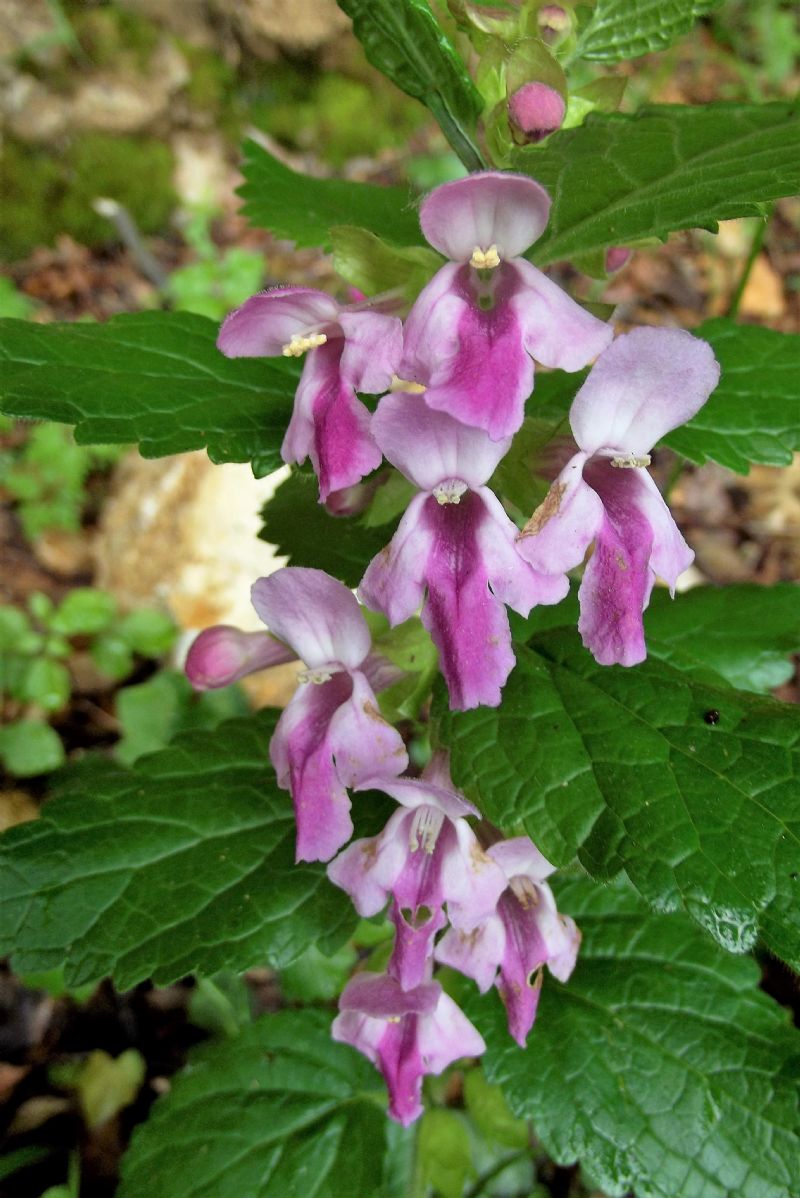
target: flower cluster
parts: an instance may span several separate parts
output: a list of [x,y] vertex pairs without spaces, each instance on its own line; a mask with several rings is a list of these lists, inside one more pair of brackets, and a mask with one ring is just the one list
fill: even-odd
[[[228,356],[307,355],[282,453],[288,463],[312,459],[322,500],[340,512],[350,501],[341,496],[386,459],[418,488],[389,544],[369,565],[359,587],[360,600],[395,626],[418,612],[434,643],[454,710],[496,704],[515,661],[506,606],[526,617],[535,604],[555,604],[568,593],[568,575],[594,546],[581,580],[579,631],[599,663],[633,665],[645,657],[642,615],[657,575],[671,586],[693,558],[647,470],[654,442],[698,411],[716,384],[719,370],[708,344],[682,331],[639,329],[614,339],[612,327],[589,314],[522,256],[547,226],[550,197],[532,178],[490,171],[440,186],[421,204],[420,223],[427,241],[447,259],[416,300],[405,320],[369,301],[342,307],[326,294],[302,288],[277,289],[255,296],[225,320],[218,345]],[[225,685],[257,669],[298,658],[304,662],[297,689],[279,720],[269,750],[279,785],[291,793],[297,823],[297,860],[329,862],[328,873],[364,917],[387,911],[395,930],[392,954],[384,974],[359,973],[345,988],[332,1034],[358,1048],[381,1069],[388,1085],[391,1115],[406,1124],[419,1115],[422,1076],[484,1049],[482,1037],[433,978],[435,961],[462,971],[484,991],[495,983],[506,1006],[510,1034],[523,1046],[535,1018],[544,963],[563,982],[574,968],[580,934],[571,920],[559,914],[546,880],[552,869],[527,837],[499,841],[494,830],[468,823],[480,814],[453,786],[445,757],[437,753],[420,779],[403,775],[409,763],[402,737],[380,714],[378,694],[397,680],[396,669],[374,652],[359,600],[343,585],[319,570],[288,567],[253,584],[252,604],[270,631],[250,634],[223,625],[200,634],[189,652],[187,674],[197,688]],[[520,531],[488,484],[521,424],[534,381],[534,362],[575,372],[597,359],[571,406],[573,442],[546,498]],[[380,835],[354,841],[349,791],[381,790],[398,804]],[[372,416],[357,392],[384,394]]]

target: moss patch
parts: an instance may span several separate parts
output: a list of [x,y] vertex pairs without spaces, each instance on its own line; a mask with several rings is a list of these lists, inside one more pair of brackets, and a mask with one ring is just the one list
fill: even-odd
[[88,132],[76,138],[62,159],[56,162],[47,152],[9,141],[4,145],[0,187],[0,254],[6,261],[26,256],[36,245],[51,244],[62,231],[90,247],[113,239],[113,232],[108,222],[93,211],[91,204],[96,197],[107,196],[125,205],[144,234],[163,230],[176,200],[171,181],[173,164],[170,148],[156,139],[138,139]]

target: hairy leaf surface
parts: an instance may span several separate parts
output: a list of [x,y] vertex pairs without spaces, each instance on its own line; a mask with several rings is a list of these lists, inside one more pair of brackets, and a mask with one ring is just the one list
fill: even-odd
[[629,1190],[656,1198],[783,1198],[792,1193],[800,1172],[800,1095],[798,1085],[800,1038],[781,1009],[758,989],[758,969],[751,960],[726,956],[681,915],[659,916],[646,913],[633,895],[619,887],[602,889],[581,880],[559,887],[559,909],[574,915],[584,935],[577,966],[567,986],[546,977],[536,1023],[523,1052],[507,1034],[504,1012],[495,994],[475,1003],[469,1014],[478,1021],[489,1047],[483,1063],[489,1080],[500,1083],[514,1113],[530,1118],[548,1153],[565,1166],[579,1159],[606,1193],[617,1198]]
[[245,159],[242,169],[245,181],[238,191],[245,201],[243,211],[254,224],[298,245],[331,248],[330,230],[333,226],[354,225],[364,228],[393,244],[402,245],[424,244],[412,197],[406,189],[344,180],[318,178],[294,172],[252,140],[244,145]]
[[[610,879],[623,869],[644,898],[657,910],[685,909],[725,947],[739,953],[753,944],[766,911],[771,948],[791,963],[798,965],[800,818],[797,795],[800,772],[800,712],[796,707],[687,676],[664,662],[651,659],[633,669],[598,666],[571,630],[552,630],[535,637],[530,648],[517,650],[518,664],[504,690],[502,707],[451,714],[441,691],[437,706],[440,740],[451,748],[454,778],[506,834],[523,828],[554,864],[566,865],[575,854],[595,879]],[[705,719],[710,710],[719,716],[714,724]]]
[[575,56],[595,61],[612,63],[664,49],[690,30],[698,19],[721,6],[723,0],[598,0],[587,23],[579,34]]
[[195,1050],[186,1069],[174,1080],[170,1092],[158,1101],[146,1123],[140,1125],[123,1160],[121,1198],[242,1198],[341,1198],[345,1195],[377,1198],[382,1178],[386,1119],[382,1106],[380,1075],[355,1051],[330,1039],[331,1013],[306,1010],[267,1014],[233,1039]]
[[676,105],[646,106],[634,114],[591,114],[582,126],[554,134],[544,149],[518,151],[514,156],[513,168],[527,172],[546,187],[554,201],[548,228],[531,255],[538,264],[597,255],[612,245],[627,245],[645,239],[664,239],[673,231],[696,227],[715,229],[719,220],[762,214],[764,202],[800,191],[800,119],[796,105],[784,103],[753,104],[713,103],[698,107]]
[[11,953],[19,972],[40,972],[64,963],[66,981],[73,986],[109,975],[122,990],[150,977],[163,985],[194,971],[209,975],[223,968],[242,970],[259,963],[287,964],[311,944],[334,947],[344,939],[355,918],[346,896],[329,885],[322,865],[294,864],[294,820],[290,795],[277,789],[268,760],[268,744],[276,716],[272,711],[225,723],[214,730],[183,734],[166,750],[140,759],[132,769],[107,767],[81,782],[81,771],[63,796],[52,802],[39,820],[13,828],[0,839],[0,953]]
[[251,461],[256,474],[265,474],[280,465],[280,447],[291,412],[298,370],[283,359],[226,359],[215,347],[218,325],[205,317],[181,312],[147,312],[116,316],[104,324],[71,323],[43,325],[14,320],[1,320],[0,361],[0,409],[11,415],[75,424],[76,439],[83,444],[138,443],[143,456],[154,457],[206,447],[213,462]]

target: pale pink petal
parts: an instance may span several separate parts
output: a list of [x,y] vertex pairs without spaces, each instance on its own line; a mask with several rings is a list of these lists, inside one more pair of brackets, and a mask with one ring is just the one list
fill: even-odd
[[273,633],[290,646],[311,670],[337,662],[349,669],[356,669],[370,652],[371,640],[368,628],[355,596],[340,582],[317,568],[285,567],[270,576],[258,579],[251,588],[251,599],[256,612]]
[[595,539],[594,551],[585,569],[579,591],[580,613],[578,628],[584,643],[600,664],[634,665],[646,658],[642,618],[653,584],[654,576],[649,564],[653,543],[653,533],[646,516],[641,513],[635,501],[639,486],[635,471],[615,468],[605,461],[594,461],[587,466],[585,473],[587,483],[601,495],[605,514]]
[[581,564],[587,549],[599,531],[604,516],[602,500],[582,478],[587,455],[579,452],[569,461],[551,487],[544,501],[536,510],[519,535],[517,544],[520,555],[538,571],[560,574]]
[[719,366],[708,343],[683,330],[659,328],[639,328],[619,337],[600,357],[574,400],[570,414],[571,425],[579,446],[589,454],[604,448],[639,456],[646,453],[669,431],[690,419],[706,401],[719,380]]
[[462,1058],[479,1056],[487,1049],[482,1037],[456,1004],[446,993],[442,992],[435,1010],[419,1017],[418,1044],[426,1074],[438,1075],[454,1061]]
[[469,261],[476,247],[485,250],[495,246],[502,259],[510,259],[522,254],[543,232],[549,216],[550,199],[546,191],[530,177],[495,171],[485,171],[443,184],[432,192],[423,200],[420,211],[420,225],[428,242],[447,257],[456,261]]
[[455,835],[450,838],[442,864],[442,878],[443,890],[448,906],[448,916],[453,926],[468,931],[478,926],[493,913],[500,897],[507,885],[507,880],[501,868],[483,851],[473,831],[464,820],[457,820],[453,826]]
[[298,688],[279,720],[270,744],[270,756],[280,786],[291,793],[297,825],[296,861],[328,860],[349,840],[353,830],[348,795],[336,772],[329,727],[335,712],[348,699],[351,688],[349,674],[338,674],[321,685],[306,683]]
[[543,365],[568,371],[576,371],[587,365],[610,344],[613,336],[613,326],[598,319],[583,308],[553,281],[527,261],[519,258],[512,267],[519,275],[519,282],[510,301],[521,330],[524,347],[531,356]]
[[471,815],[479,816],[478,809],[451,786],[443,786],[434,780],[424,775],[418,779],[399,777],[387,779],[370,779],[365,781],[359,789],[380,789],[408,809],[415,810],[424,806],[434,807],[452,821]]
[[[462,795],[457,790],[452,780],[450,765],[450,756],[448,748],[439,748],[434,750],[429,761],[422,771],[421,780],[447,792],[454,793],[463,799]],[[472,813],[477,815],[477,809],[473,809]]]
[[357,787],[366,779],[381,779],[395,777],[408,766],[408,758],[403,740],[398,731],[381,716],[375,696],[364,675],[359,671],[352,671],[352,692],[348,700],[340,706],[331,719],[329,730],[329,737],[334,755],[337,775],[345,787]]
[[225,318],[218,337],[217,346],[223,354],[231,358],[242,357],[278,356],[294,335],[323,332],[331,336],[335,332],[330,326],[338,323],[340,309],[336,301],[324,292],[300,287],[288,287],[269,290],[253,296]]
[[538,901],[535,913],[538,932],[543,943],[545,955],[544,960],[549,971],[560,981],[566,982],[574,970],[581,940],[581,934],[572,919],[559,913],[550,887],[545,884],[536,886]]
[[194,640],[189,650],[184,667],[186,675],[195,690],[205,690],[226,686],[258,670],[295,660],[296,654],[267,633],[257,632],[245,632],[227,625],[218,625],[204,630]]
[[414,615],[423,600],[426,564],[434,542],[434,534],[424,517],[428,496],[422,493],[412,499],[390,543],[370,562],[359,587],[359,597],[370,609],[382,612],[393,627]]
[[525,403],[533,387],[534,364],[525,347],[525,309],[513,301],[525,292],[515,263],[502,263],[493,273],[489,288],[490,305],[484,308],[479,304],[470,267],[447,266],[440,270],[418,297],[406,322],[401,375],[426,385],[425,402],[435,410],[446,412],[466,425],[485,430],[494,441],[514,434],[522,424]]
[[488,853],[501,868],[508,879],[518,876],[526,876],[536,883],[540,883],[554,872],[556,868],[545,858],[528,837],[521,836],[500,841],[488,848]]
[[308,352],[296,395],[292,416],[281,447],[282,459],[288,463],[301,463],[310,457],[319,481],[321,502],[327,500],[330,494],[353,485],[380,465],[381,454],[370,432],[371,414],[357,398],[352,386],[340,373],[343,341],[339,340]]
[[421,1097],[422,1078],[426,1071],[420,1054],[418,1040],[421,1018],[416,1015],[409,1015],[396,1022],[388,1022],[378,1050],[378,1064],[386,1084],[389,1098],[388,1115],[406,1128],[424,1112]]
[[653,536],[653,544],[649,563],[652,571],[667,583],[673,596],[677,579],[691,565],[695,554],[687,544],[679,530],[669,509],[652,477],[644,469],[629,472],[635,476],[634,502],[650,526]]
[[347,846],[326,868],[331,881],[350,896],[358,913],[363,917],[370,917],[379,913],[387,903],[389,895],[405,863],[409,850],[410,815],[405,811],[401,810],[394,813],[381,834],[376,837],[358,840]]
[[341,361],[341,372],[343,379],[358,391],[376,395],[388,389],[392,378],[399,366],[403,347],[402,323],[399,318],[375,311],[365,310],[357,312],[342,311],[339,319],[345,338]]
[[334,1041],[348,1044],[360,1052],[374,1065],[378,1065],[378,1049],[386,1028],[386,1019],[371,1017],[353,1009],[345,1009],[338,1014],[331,1025],[331,1036]]
[[495,442],[481,429],[467,426],[444,412],[433,410],[427,402],[428,395],[397,392],[382,398],[372,423],[372,435],[388,460],[421,489],[431,491],[446,480],[461,480],[472,489],[486,482],[510,447],[511,437]]
[[478,536],[480,549],[487,570],[492,593],[501,601],[526,618],[534,605],[558,603],[568,593],[569,584],[566,574],[545,573],[537,571],[525,560],[518,547],[518,529],[507,515],[501,503],[488,488],[482,487],[477,492],[483,501],[490,518],[479,525]]
[[450,928],[435,947],[435,959],[440,963],[455,969],[474,980],[483,994],[487,991],[495,979],[498,966],[503,957],[505,946],[505,930],[502,922],[496,915],[492,915],[482,925],[469,931]]

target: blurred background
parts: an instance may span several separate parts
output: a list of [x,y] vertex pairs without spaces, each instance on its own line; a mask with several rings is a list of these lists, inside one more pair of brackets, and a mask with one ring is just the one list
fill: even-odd
[[[0,0],[0,315],[35,321],[103,320],[119,313],[167,306],[219,319],[256,290],[280,282],[341,289],[327,258],[248,227],[238,214],[239,146],[250,136],[298,171],[429,188],[461,171],[425,110],[371,69],[334,0]],[[211,467],[203,453],[145,462],[132,448],[80,448],[65,427],[0,420],[0,829],[36,817],[65,764],[96,747],[129,764],[185,728],[204,727],[285,693],[286,677],[195,697],[176,666],[191,631],[222,621],[254,626],[247,599],[251,579],[277,564],[272,547],[258,540],[260,507],[276,487],[275,477],[254,481],[248,466]],[[0,1198],[107,1198],[114,1190],[119,1157],[131,1132],[194,1044],[210,1031],[233,1027],[247,1009],[264,1010],[297,998],[329,998],[338,986],[316,960],[302,960],[278,980],[267,971],[121,995],[109,985],[69,993],[58,975],[18,978],[0,966]],[[768,219],[727,222],[716,236],[699,231],[674,236],[666,247],[637,251],[615,276],[599,284],[560,266],[555,276],[585,300],[614,304],[619,327],[644,323],[692,326],[727,312],[781,331],[800,332],[800,199],[777,202]],[[786,469],[757,467],[743,477],[714,466],[684,468],[664,450],[655,466],[697,559],[687,584],[796,580],[800,574],[800,459]],[[624,110],[646,103],[760,100],[797,95],[799,34],[797,6],[777,0],[733,0],[667,52],[615,68],[629,77]],[[543,1169],[545,1194],[586,1195],[576,1170]],[[771,679],[780,698],[798,701],[797,675]],[[777,973],[769,982],[780,999],[788,982]]]

